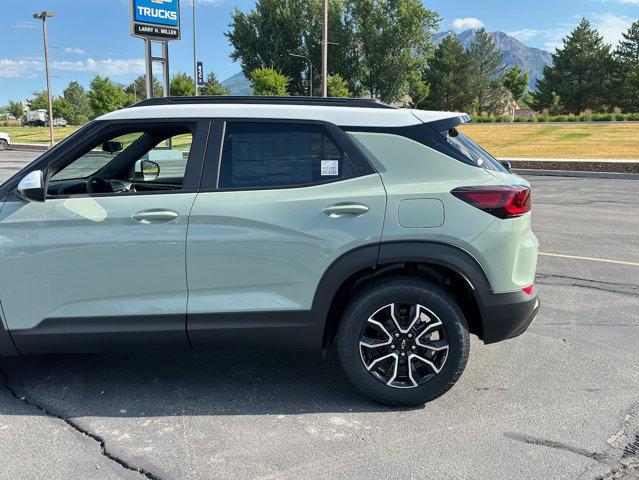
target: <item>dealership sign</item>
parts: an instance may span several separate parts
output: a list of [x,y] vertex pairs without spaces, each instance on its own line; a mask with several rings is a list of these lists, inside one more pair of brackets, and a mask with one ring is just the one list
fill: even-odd
[[156,40],[180,40],[180,15],[179,0],[130,0],[131,6],[131,32],[134,36]]

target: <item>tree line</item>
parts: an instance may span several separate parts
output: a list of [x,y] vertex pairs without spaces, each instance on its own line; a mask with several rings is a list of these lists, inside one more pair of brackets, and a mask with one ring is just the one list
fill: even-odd
[[[440,18],[437,13],[426,8],[420,0],[329,0],[330,53],[328,87],[330,96],[366,96],[386,102],[400,102],[423,108],[494,113],[503,112],[509,99],[520,100],[526,92],[529,75],[518,67],[507,69],[503,66],[503,57],[490,36],[484,29],[477,31],[469,49],[465,49],[455,37],[448,37],[436,48],[432,41],[432,34],[439,27]],[[232,59],[240,62],[244,75],[252,80],[254,90],[261,94],[297,95],[318,94],[321,87],[319,74],[309,79],[309,60],[316,68],[320,65],[321,45],[322,0],[258,0],[254,9],[247,13],[236,9],[227,35],[233,47]]]
[[[115,110],[134,104],[146,98],[146,75],[141,75],[128,85],[118,85],[105,76],[96,75],[90,83],[88,91],[79,82],[71,81],[64,90],[62,96],[54,96],[52,100],[53,118],[64,118],[72,125],[82,125],[92,119]],[[170,96],[190,96],[195,94],[195,88],[193,78],[187,74],[179,73],[172,77],[170,83]],[[214,73],[210,72],[206,77],[204,87],[200,88],[200,94],[205,95],[227,95],[231,92],[221,84]],[[48,110],[48,99],[46,90],[32,91],[32,98],[27,101],[27,110]],[[18,119],[23,119],[25,114],[25,107],[21,102],[10,100],[5,111]],[[163,95],[162,83],[154,76],[153,81],[153,95],[158,97]]]

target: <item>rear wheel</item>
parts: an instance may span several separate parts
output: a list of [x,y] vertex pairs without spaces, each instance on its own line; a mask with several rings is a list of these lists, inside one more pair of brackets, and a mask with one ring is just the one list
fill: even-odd
[[8,146],[8,142],[6,140],[2,139],[0,139],[0,151],[6,150]]
[[423,279],[412,277],[394,277],[377,281],[365,287],[349,304],[342,318],[338,334],[338,349],[342,366],[352,383],[367,396],[379,402],[394,406],[411,406],[420,405],[439,397],[451,388],[461,376],[468,359],[470,343],[467,323],[455,299],[441,288]]

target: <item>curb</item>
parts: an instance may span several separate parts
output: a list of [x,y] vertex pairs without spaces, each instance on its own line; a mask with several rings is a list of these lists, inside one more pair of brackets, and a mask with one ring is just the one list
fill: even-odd
[[582,171],[553,170],[537,169],[521,169],[513,168],[511,172],[525,176],[541,176],[562,177],[585,178],[612,179],[635,180],[639,180],[639,174],[629,173],[596,172]]
[[11,143],[7,150],[10,151],[24,151],[41,152],[45,152],[50,148],[49,145],[39,144]]

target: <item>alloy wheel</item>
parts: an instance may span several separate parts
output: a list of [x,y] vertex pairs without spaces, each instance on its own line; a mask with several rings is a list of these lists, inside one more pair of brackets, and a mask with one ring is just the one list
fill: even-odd
[[365,367],[377,380],[395,388],[415,388],[427,382],[441,371],[448,357],[449,346],[444,325],[438,317],[429,309],[416,303],[392,303],[381,308],[371,315],[363,326],[359,344],[360,354]]

